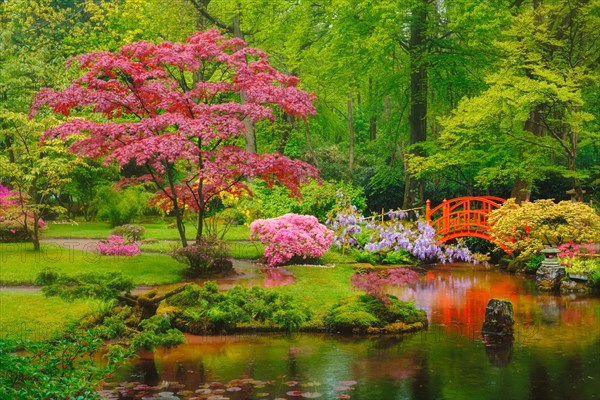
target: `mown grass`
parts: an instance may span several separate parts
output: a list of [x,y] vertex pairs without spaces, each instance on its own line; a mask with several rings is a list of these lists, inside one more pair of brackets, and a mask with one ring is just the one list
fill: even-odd
[[29,243],[0,243],[0,284],[6,285],[23,284],[33,284],[37,274],[46,268],[51,268],[69,275],[88,273],[119,272],[132,278],[136,285],[151,285],[173,283],[181,280],[181,273],[187,267],[168,255],[158,254],[143,254],[132,257],[118,256],[102,256],[88,251],[62,247],[55,244],[46,244],[42,245],[40,252],[34,252]]
[[[102,222],[80,222],[76,224],[56,224],[50,222],[45,230],[43,231],[42,236],[48,238],[85,238],[102,239],[107,238],[114,228],[111,228],[110,224]],[[146,229],[143,235],[143,239],[172,240],[179,240],[180,237],[177,229],[173,227],[173,222],[168,220],[154,223],[141,223]],[[248,227],[243,225],[228,226],[228,228],[223,239],[227,241],[232,241],[249,240],[250,235],[250,231]],[[186,224],[186,237],[189,239],[194,239],[197,232],[196,228],[191,224]],[[224,229],[224,225],[218,225],[219,230]]]
[[100,302],[95,300],[77,301],[70,303],[55,297],[47,298],[40,293],[1,291],[0,296],[0,339],[17,340],[27,340],[38,341],[49,338],[56,332],[62,331],[70,324],[78,320],[99,307]]
[[346,265],[341,265],[334,267],[302,266],[287,266],[286,269],[290,270],[297,279],[295,283],[287,286],[283,286],[271,289],[291,296],[303,303],[314,313],[313,320],[314,326],[322,326],[324,317],[332,306],[338,302],[340,298],[347,296],[353,293],[350,284],[350,278],[353,272],[353,267]]

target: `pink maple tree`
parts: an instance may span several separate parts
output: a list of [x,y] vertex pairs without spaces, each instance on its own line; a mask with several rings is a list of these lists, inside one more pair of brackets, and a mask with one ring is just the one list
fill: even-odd
[[[26,239],[30,237],[35,219],[33,213],[26,204],[27,195],[22,193],[20,194],[10,190],[6,187],[0,184],[0,241],[11,241],[17,239]],[[42,218],[37,219],[38,228],[43,228],[46,224]]]
[[46,132],[44,138],[73,139],[70,149],[76,154],[95,158],[104,157],[105,163],[117,162],[120,167],[133,163],[144,173],[124,183],[151,182],[157,188],[154,203],[168,210],[175,216],[182,244],[187,246],[183,217],[188,210],[197,212],[197,242],[201,239],[207,206],[221,192],[239,193],[250,189],[243,183],[246,178],[263,179],[270,185],[280,182],[297,195],[299,185],[310,177],[318,177],[317,170],[305,162],[291,160],[278,154],[258,154],[247,151],[242,147],[246,129],[243,121],[275,120],[274,108],[302,119],[315,112],[312,95],[298,88],[298,78],[280,72],[271,66],[265,52],[248,46],[238,38],[228,39],[215,30],[193,34],[185,43],[153,43],[139,42],[124,46],[117,52],[94,52],[78,56],[68,62],[69,67],[75,60],[84,72],[64,90],[41,89],[36,98],[30,114],[34,115],[42,105],[47,105],[55,112],[68,116],[81,110],[99,115],[92,118],[73,118]]

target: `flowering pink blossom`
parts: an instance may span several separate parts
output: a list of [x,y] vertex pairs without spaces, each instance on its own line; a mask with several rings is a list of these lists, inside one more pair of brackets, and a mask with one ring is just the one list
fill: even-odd
[[[560,245],[558,248],[561,252],[557,255],[562,258],[573,258],[578,256],[587,255],[592,255],[596,253],[593,247],[592,241],[590,240],[584,245],[571,241]],[[586,251],[581,251],[583,245]]]
[[110,235],[108,240],[101,241],[97,243],[97,249],[98,253],[104,255],[117,256],[121,255],[126,256],[133,256],[141,253],[140,249],[136,243],[125,244],[123,237],[115,235]]
[[286,214],[277,218],[256,220],[250,224],[252,238],[259,238],[265,246],[265,256],[268,265],[275,266],[284,264],[296,256],[305,258],[314,258],[322,256],[329,248],[333,239],[332,232],[323,225],[319,223],[316,217],[307,215]]
[[[4,186],[0,184],[0,240],[13,240],[16,236],[25,234],[25,222],[31,230],[32,228],[33,214],[28,207],[21,207],[19,194],[10,190]],[[41,229],[47,224],[40,218],[38,224]],[[24,199],[28,198],[25,194]]]

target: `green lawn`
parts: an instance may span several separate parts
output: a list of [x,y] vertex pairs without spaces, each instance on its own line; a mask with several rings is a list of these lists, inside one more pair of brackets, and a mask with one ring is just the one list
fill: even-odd
[[[51,238],[88,238],[101,239],[106,238],[113,230],[108,223],[98,222],[80,222],[76,224],[56,224],[49,222],[46,229],[43,232],[42,237]],[[147,239],[170,240],[179,240],[179,234],[176,228],[172,227],[172,222],[145,223],[139,224],[147,228],[142,238]],[[224,238],[227,241],[249,240],[250,232],[248,226],[239,225],[229,227]],[[196,230],[192,224],[186,224],[186,236],[189,240],[195,238]]]
[[71,248],[67,248],[52,244],[43,245],[39,253],[34,252],[29,243],[0,243],[0,284],[32,284],[37,274],[45,268],[52,268],[64,273],[71,275],[90,272],[120,272],[131,277],[137,285],[149,285],[173,283],[181,280],[181,273],[186,267],[168,255],[162,254],[143,254],[133,257],[117,256],[101,256],[97,254]]
[[[246,241],[244,242],[227,242],[229,254],[232,258],[241,259],[258,259],[264,254],[264,245],[259,242],[252,242]],[[143,252],[164,253],[168,253],[178,246],[178,242],[161,240],[154,242],[142,242],[139,247]]]
[[0,339],[25,340],[39,341],[48,338],[55,332],[64,330],[66,326],[99,307],[99,302],[94,300],[82,301],[77,301],[70,303],[55,297],[47,298],[40,293],[15,292],[3,291],[0,295]]
[[341,265],[335,267],[287,266],[286,269],[290,270],[298,280],[291,285],[278,287],[271,290],[273,290],[290,295],[309,307],[315,313],[314,318],[316,325],[322,324],[322,318],[335,303],[342,297],[347,296],[353,293],[350,287],[350,278],[353,272],[353,267],[345,265]]

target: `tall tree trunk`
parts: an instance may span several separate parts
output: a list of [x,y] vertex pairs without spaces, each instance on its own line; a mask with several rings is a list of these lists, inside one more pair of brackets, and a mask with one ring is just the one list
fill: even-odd
[[38,212],[34,212],[33,217],[33,229],[31,237],[33,245],[34,251],[39,251],[40,249],[39,225],[40,217],[37,213]]
[[[417,6],[412,10],[412,17],[410,29],[411,33],[408,52],[410,57],[411,75],[410,92],[409,139],[410,153],[423,156],[425,152],[420,148],[414,146],[426,141],[427,135],[427,113],[428,75],[427,52],[427,0],[421,0]],[[407,171],[405,171],[405,195],[403,203],[403,208],[408,208],[421,205],[423,201],[424,182],[414,177]]]
[[349,157],[348,168],[351,176],[353,168],[354,160],[354,138],[353,117],[352,112],[353,102],[352,93],[349,93],[348,98],[348,115],[347,119],[349,135]]
[[375,99],[372,79],[373,78],[369,77],[369,102],[371,109],[371,115],[369,123],[369,140],[372,141],[376,140],[377,132],[377,119],[376,110],[373,105],[376,100]]
[[[544,105],[538,105],[531,110],[528,118],[524,124],[524,129],[530,132],[536,136],[542,136],[544,133],[542,123],[542,113],[544,109]],[[532,183],[528,181],[522,176],[517,176],[515,178],[511,192],[511,198],[515,198],[516,203],[519,204],[530,199]],[[541,16],[537,11],[541,4],[541,0],[533,0],[532,4],[535,12],[534,21],[536,25],[542,24]],[[527,70],[526,75],[531,79],[535,79],[532,70]]]
[[531,183],[526,181],[518,176],[514,180],[510,196],[511,198],[515,198],[516,203],[519,204],[525,201],[529,201],[531,192]]
[[374,115],[372,115],[370,119],[369,130],[369,139],[372,141],[376,140],[377,136],[377,117]]
[[[245,127],[246,151],[254,153],[257,153],[257,148],[255,128],[254,125],[248,116],[243,119],[244,127]],[[240,27],[241,23],[241,15],[238,7],[238,13],[233,17],[232,24],[234,36],[243,40],[244,40],[244,36],[242,32]],[[246,93],[243,90],[240,94],[241,103],[244,104],[247,99]]]

